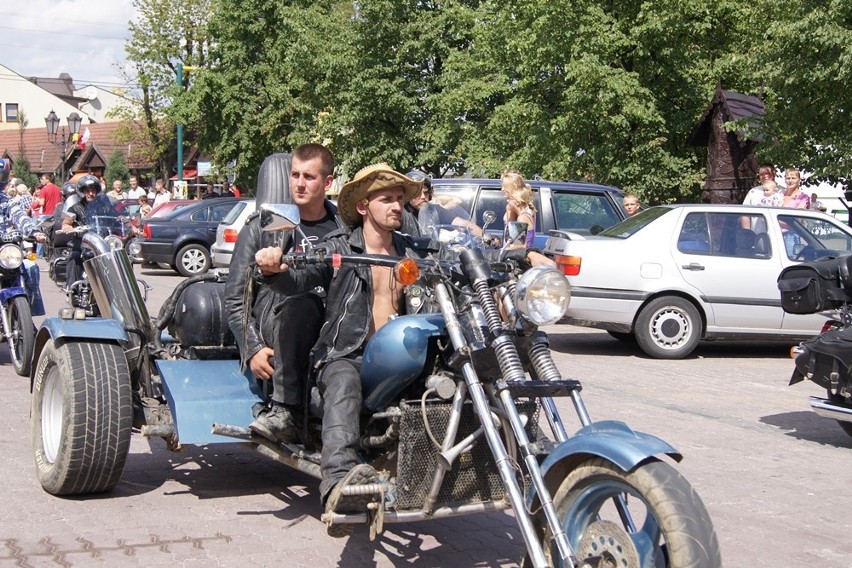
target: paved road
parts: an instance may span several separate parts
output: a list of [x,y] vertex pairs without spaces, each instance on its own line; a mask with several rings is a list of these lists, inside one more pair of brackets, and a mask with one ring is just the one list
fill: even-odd
[[[14,374],[4,347],[0,348],[0,446],[5,493],[0,526],[0,566],[302,566],[314,568],[337,566],[514,566],[521,554],[520,536],[510,515],[496,514],[390,527],[376,542],[370,542],[364,530],[347,540],[328,539],[320,521],[316,482],[237,444],[187,448],[178,454],[166,451],[163,442],[134,436],[122,481],[112,493],[99,497],[60,499],[44,493],[36,481],[30,446],[28,381]],[[852,440],[832,421],[815,416],[807,407],[807,396],[820,393],[812,384],[786,387],[791,368],[786,346],[759,344],[705,344],[686,361],[655,361],[640,356],[634,346],[618,342],[602,332],[571,327],[552,327],[551,342],[565,375],[584,381],[584,397],[594,419],[617,419],[666,439],[685,454],[679,467],[702,496],[713,518],[727,566],[848,568],[852,563],[850,496],[847,488],[852,470]],[[155,287],[148,304],[153,315],[180,278],[167,270],[136,270]],[[51,281],[42,282],[51,315],[64,304]]]

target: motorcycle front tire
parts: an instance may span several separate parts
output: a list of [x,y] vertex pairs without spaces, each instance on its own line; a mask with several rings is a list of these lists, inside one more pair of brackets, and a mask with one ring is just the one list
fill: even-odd
[[25,296],[18,296],[11,299],[7,308],[8,319],[12,334],[7,339],[9,346],[12,363],[17,374],[21,376],[29,376],[31,367],[35,341],[35,329],[28,300]]
[[[639,566],[693,567],[715,568],[722,565],[719,544],[709,514],[700,498],[685,478],[669,465],[655,459],[644,462],[629,472],[625,472],[606,459],[592,458],[580,463],[569,472],[554,495],[554,502],[561,525],[581,564],[586,561],[593,565],[633,565],[637,558]],[[614,504],[618,497],[623,499],[636,526],[635,532],[624,525]],[[552,566],[562,566],[556,545],[548,532],[543,541],[552,545],[546,551]]]
[[120,480],[129,448],[132,424],[132,400],[128,365],[122,349],[116,344],[91,341],[71,340],[58,345],[51,339],[46,344],[39,358],[34,377],[31,413],[32,440],[37,477],[46,492],[59,496],[109,492]]

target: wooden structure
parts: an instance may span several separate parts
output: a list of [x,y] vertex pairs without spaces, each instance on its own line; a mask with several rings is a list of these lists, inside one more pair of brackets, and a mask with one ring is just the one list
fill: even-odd
[[742,203],[748,190],[757,184],[757,163],[753,152],[756,146],[763,138],[756,135],[750,136],[743,130],[725,131],[724,123],[747,118],[749,127],[753,129],[759,125],[765,115],[765,108],[762,101],[757,97],[725,90],[720,85],[708,107],[690,135],[689,144],[696,146],[706,146],[708,150],[707,173],[702,199],[706,203]]

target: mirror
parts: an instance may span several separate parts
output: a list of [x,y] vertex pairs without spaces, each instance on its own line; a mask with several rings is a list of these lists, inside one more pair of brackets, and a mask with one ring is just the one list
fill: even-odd
[[281,231],[294,229],[300,222],[300,213],[297,205],[289,204],[263,204],[261,207],[261,226],[263,231]]
[[496,213],[492,210],[488,210],[483,213],[483,232],[487,227],[487,226],[494,222],[497,217]]

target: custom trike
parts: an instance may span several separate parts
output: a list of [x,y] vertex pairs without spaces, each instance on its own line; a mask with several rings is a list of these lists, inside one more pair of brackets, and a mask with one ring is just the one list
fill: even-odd
[[[418,259],[374,255],[342,256],[318,249],[285,258],[294,271],[322,263],[390,266],[406,294],[407,315],[396,317],[379,329],[365,347],[361,374],[363,394],[361,456],[380,473],[377,483],[344,489],[371,497],[369,507],[357,514],[324,514],[321,519],[331,527],[367,527],[374,538],[386,524],[512,510],[524,542],[523,563],[530,566],[720,566],[719,547],[710,517],[694,489],[664,458],[682,459],[668,443],[615,421],[593,422],[580,396],[581,382],[564,377],[553,360],[542,325],[559,320],[571,295],[565,279],[554,269],[539,267],[522,272],[511,259],[488,261],[480,249],[438,250]],[[120,481],[132,430],[164,438],[169,447],[242,441],[271,458],[320,479],[320,415],[308,409],[301,443],[275,443],[250,433],[253,406],[263,401],[257,381],[243,373],[224,315],[223,285],[213,273],[186,279],[164,304],[155,322],[150,319],[125,252],[103,246],[85,265],[103,318],[82,320],[49,318],[37,335],[32,398],[33,443],[39,481],[53,495],[71,495],[109,491]],[[292,230],[299,222],[297,206],[265,205],[266,229]],[[557,409],[555,397],[567,397],[579,420],[580,428],[572,435]]]

